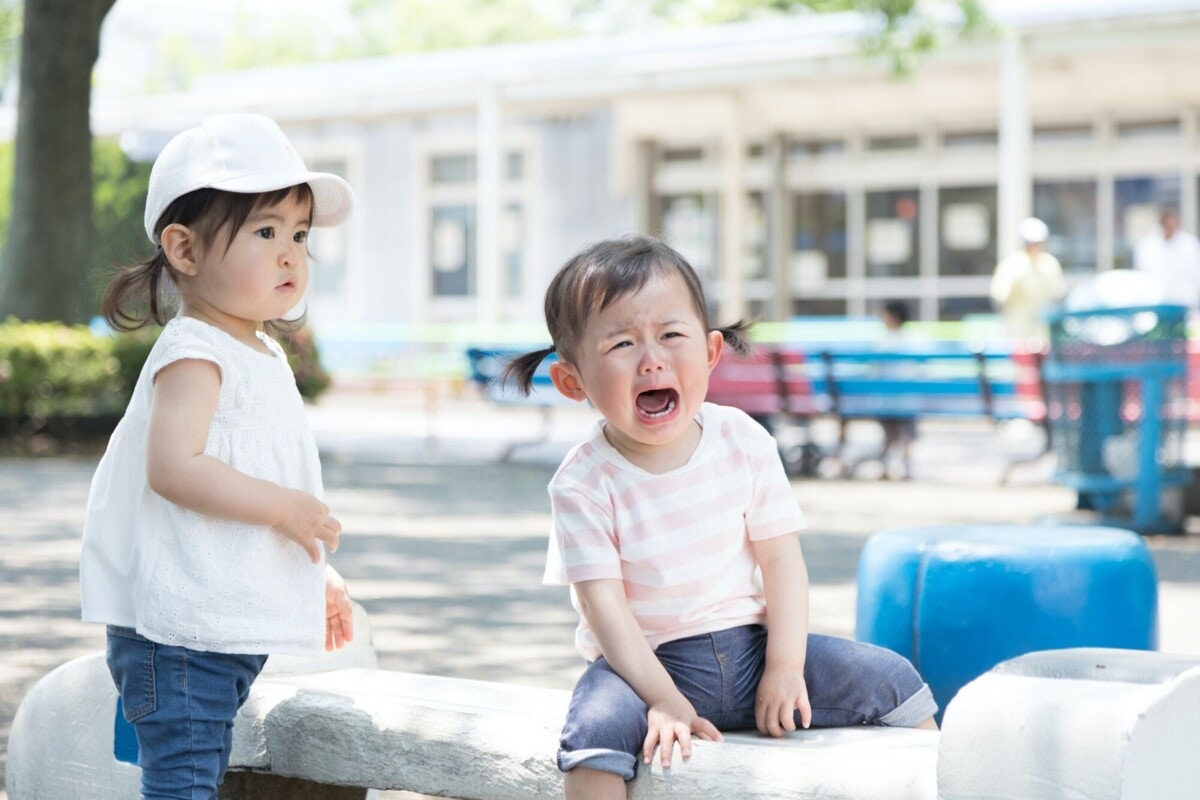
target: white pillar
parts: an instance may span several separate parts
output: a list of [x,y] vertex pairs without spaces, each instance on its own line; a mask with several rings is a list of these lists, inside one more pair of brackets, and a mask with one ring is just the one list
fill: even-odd
[[[1180,219],[1182,228],[1192,232],[1196,231],[1200,199],[1197,190],[1197,160],[1194,148],[1188,148],[1188,153],[1181,167],[1181,194],[1179,204]],[[1181,120],[1181,130],[1185,142],[1195,142],[1200,128],[1200,119],[1195,108],[1188,108],[1183,112]]]
[[[1097,272],[1114,269],[1115,251],[1115,238],[1118,234],[1115,216],[1115,178],[1109,159],[1101,159],[1097,175]],[[1100,152],[1111,152],[1115,126],[1111,117],[1106,115],[1095,122],[1097,146]]]
[[866,314],[866,287],[868,279],[866,273],[866,191],[861,185],[856,184],[848,188],[846,199],[847,250],[846,255],[847,315],[852,316],[862,316]]
[[769,318],[778,321],[786,320],[792,313],[790,269],[792,230],[791,198],[787,185],[786,169],[788,160],[786,136],[780,132],[771,136],[767,145],[767,158],[770,170],[770,179],[766,196],[768,240],[767,247],[768,266],[774,288],[774,295],[768,307]]
[[1019,36],[1016,31],[1008,30],[1001,38],[1001,76],[999,136],[997,260],[1001,259],[1020,245],[1017,230],[1018,222],[1032,213],[1032,178],[1030,160],[1032,141],[1032,125],[1030,107],[1028,66]]
[[719,230],[722,291],[719,320],[730,321],[743,317],[746,313],[745,238],[745,187],[744,183],[745,143],[741,120],[740,105],[736,96],[729,106],[721,143],[721,203]]
[[476,159],[476,251],[475,256],[477,319],[481,324],[494,324],[500,320],[502,291],[499,233],[503,171],[503,151],[501,129],[500,91],[497,85],[482,84],[477,99]]

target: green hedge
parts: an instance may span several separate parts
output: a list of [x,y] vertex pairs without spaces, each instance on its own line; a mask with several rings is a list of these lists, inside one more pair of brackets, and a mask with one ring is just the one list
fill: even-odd
[[[159,333],[157,328],[115,336],[96,336],[86,327],[47,323],[22,322],[11,318],[0,324],[0,437],[20,436],[43,432],[70,437],[108,433],[127,405],[143,365]],[[302,329],[284,342],[302,396],[313,400],[328,388],[330,380],[320,363],[316,345],[307,329]]]

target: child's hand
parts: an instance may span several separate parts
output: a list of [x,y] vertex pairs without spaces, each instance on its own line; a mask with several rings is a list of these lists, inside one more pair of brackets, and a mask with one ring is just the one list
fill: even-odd
[[687,759],[691,756],[691,736],[694,732],[698,738],[714,741],[721,741],[723,737],[712,723],[696,714],[693,706],[681,694],[674,698],[654,704],[648,710],[648,732],[643,747],[643,757],[646,764],[651,762],[655,747],[659,748],[661,764],[664,769],[670,769],[674,744],[678,742],[682,758]]
[[796,731],[794,712],[799,709],[802,727],[808,728],[811,723],[811,708],[802,667],[796,668],[773,667],[768,665],[759,683],[755,710],[756,726],[763,733],[775,737],[782,737],[786,731]]
[[324,542],[331,552],[336,552],[342,527],[339,521],[330,515],[328,506],[310,494],[296,489],[285,489],[281,520],[274,525],[275,530],[305,549],[313,563],[321,563],[321,551],[317,541]]
[[330,566],[326,564],[326,584],[325,591],[326,613],[326,635],[325,650],[330,651],[341,648],[348,642],[353,641],[353,611],[345,584],[340,575]]

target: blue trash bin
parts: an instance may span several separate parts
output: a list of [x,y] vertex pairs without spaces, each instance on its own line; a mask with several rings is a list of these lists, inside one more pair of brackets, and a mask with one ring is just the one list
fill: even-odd
[[1047,423],[1057,460],[1055,480],[1078,491],[1082,507],[1099,511],[1103,521],[1144,533],[1182,532],[1183,488],[1191,478],[1183,457],[1187,422],[1187,308],[1180,306],[1142,306],[1063,312],[1050,315],[1050,349],[1043,366],[1046,391]]
[[1154,561],[1141,537],[1129,531],[1098,526],[937,526],[891,530],[870,537],[858,563],[856,639],[890,648],[910,659],[931,688],[942,713],[959,688],[1003,661],[1033,651],[1074,647],[1104,647],[1151,650],[1157,647],[1157,588]]

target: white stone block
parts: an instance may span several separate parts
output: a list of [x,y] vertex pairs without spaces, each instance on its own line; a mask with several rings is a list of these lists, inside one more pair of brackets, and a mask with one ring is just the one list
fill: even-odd
[[1151,652],[1084,648],[1033,653],[1004,663],[964,687],[946,710],[939,752],[938,795],[941,800],[1195,800],[1200,791],[1200,658]]
[[[9,800],[128,800],[139,796],[140,772],[135,766],[115,760],[113,753],[117,693],[105,662],[103,651],[70,661],[45,675],[28,693],[19,706],[10,731],[5,785]],[[375,667],[376,661],[367,614],[355,605],[356,639],[342,650],[309,659],[275,656],[269,659],[260,682],[270,681],[270,676],[352,667]],[[261,728],[261,719],[243,715],[236,723],[230,763],[233,768],[264,767],[269,763]]]

